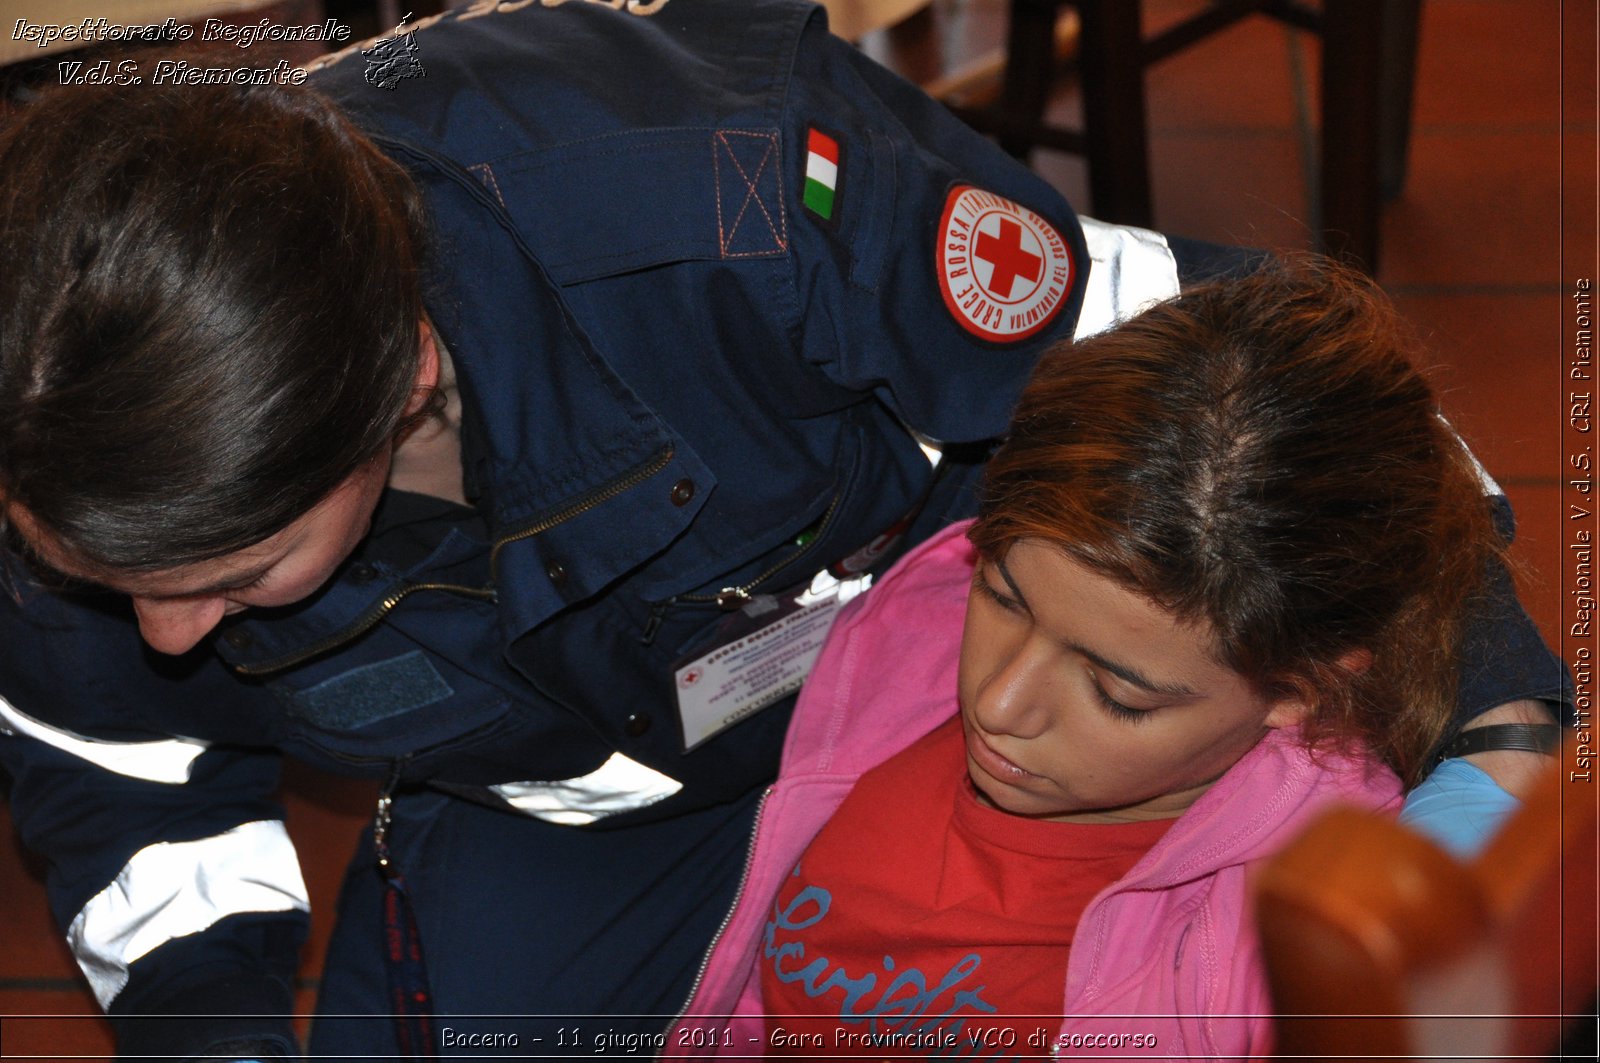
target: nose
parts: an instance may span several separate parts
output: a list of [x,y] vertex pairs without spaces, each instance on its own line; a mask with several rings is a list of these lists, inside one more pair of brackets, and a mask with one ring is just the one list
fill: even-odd
[[162,653],[176,655],[190,650],[217,625],[227,610],[227,600],[219,595],[177,599],[154,599],[136,597],[132,599],[142,638],[154,649]]
[[986,733],[1028,739],[1037,738],[1047,730],[1051,719],[1050,705],[1064,694],[1053,681],[1050,648],[1039,640],[1023,637],[999,649],[988,675],[978,686],[976,704],[972,709],[974,720]]

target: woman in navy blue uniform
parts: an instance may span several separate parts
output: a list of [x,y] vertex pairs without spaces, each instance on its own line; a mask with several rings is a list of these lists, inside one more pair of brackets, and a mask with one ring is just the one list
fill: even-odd
[[[415,1055],[512,1043],[533,1055],[626,1050],[678,1008],[734,891],[761,788],[773,773],[792,697],[837,605],[913,543],[970,510],[973,479],[1041,347],[1104,327],[1197,274],[1246,266],[1247,257],[1078,219],[1053,189],[834,37],[817,9],[792,0],[481,3],[324,61],[304,89],[289,85],[71,87],[47,94],[0,141],[0,489],[10,546],[0,607],[0,753],[23,838],[49,857],[51,903],[127,1054],[236,1059],[294,1056],[291,982],[308,902],[272,794],[281,755],[384,781],[384,798],[347,878],[312,1037],[314,1053]],[[1463,688],[1463,719],[1522,698],[1561,698],[1562,673],[1505,590]]]

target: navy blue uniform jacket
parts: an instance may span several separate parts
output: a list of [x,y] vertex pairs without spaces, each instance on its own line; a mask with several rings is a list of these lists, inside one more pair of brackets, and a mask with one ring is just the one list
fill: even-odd
[[[173,995],[235,993],[240,1012],[264,1011],[257,976],[280,979],[303,918],[304,896],[270,864],[291,866],[271,799],[278,751],[333,770],[435,785],[494,803],[490,785],[590,778],[609,765],[671,780],[601,824],[635,822],[734,798],[771,777],[787,715],[787,699],[686,752],[676,713],[672,665],[714,641],[725,589],[751,595],[794,587],[918,513],[907,543],[961,510],[971,465],[954,445],[938,479],[912,432],[953,445],[996,437],[1041,345],[1072,333],[1088,265],[1079,225],[1059,193],[827,32],[820,11],[800,2],[676,0],[659,3],[476,6],[414,31],[418,74],[386,89],[368,82],[365,57],[354,51],[313,76],[422,187],[434,227],[426,308],[455,361],[464,400],[464,476],[476,513],[431,511],[417,499],[385,501],[375,533],[323,591],[293,607],[239,617],[190,654],[167,660],[141,646],[128,605],[112,596],[61,597],[26,586],[0,602],[0,687],[13,737],[0,739],[17,821],[28,844],[50,854],[52,903],[99,995],[116,1012],[174,1008]],[[937,253],[944,209],[966,184],[1038,213],[1061,239],[1073,269],[1041,327],[1011,343],[977,334],[939,291]],[[801,201],[812,129],[838,146],[831,217],[806,210]],[[140,893],[157,853],[182,861],[220,900]],[[213,966],[204,986],[177,985],[210,962],[244,968],[234,985]],[[261,884],[231,895],[215,887],[218,874],[256,874]],[[163,961],[163,945],[182,935],[184,962]]]
[[[169,660],[142,646],[128,604],[111,596],[62,597],[25,585],[0,600],[0,685],[15,817],[27,843],[49,855],[51,901],[100,999],[114,1011],[282,1011],[306,904],[272,797],[279,752],[331,769],[433,786],[491,803],[555,780],[643,786],[644,798],[584,806],[569,822],[634,823],[736,798],[772,775],[790,703],[780,702],[686,752],[675,709],[673,666],[714,642],[729,589],[735,599],[796,586],[916,515],[903,547],[960,514],[983,443],[999,434],[1039,348],[1073,333],[1090,264],[1081,227],[1059,193],[827,32],[818,9],[791,0],[630,0],[625,4],[480,4],[414,31],[415,75],[382,89],[356,51],[313,75],[421,186],[434,224],[426,308],[455,361],[464,401],[464,473],[473,511],[389,497],[373,534],[324,590],[296,606],[235,617],[195,652]],[[1060,239],[1067,280],[1021,324],[1004,325],[948,290],[949,215],[965,185],[1036,213]],[[803,205],[807,169],[834,185],[831,210]],[[936,474],[912,432],[948,445]],[[815,144],[836,145],[833,173],[809,160]]]

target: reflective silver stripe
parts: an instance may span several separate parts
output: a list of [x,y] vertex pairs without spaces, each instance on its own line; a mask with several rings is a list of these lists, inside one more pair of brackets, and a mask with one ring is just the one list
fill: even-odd
[[1446,417],[1441,413],[1436,412],[1435,416],[1445,425],[1469,459],[1485,494],[1492,497],[1503,496],[1505,492],[1489,473]]
[[522,813],[553,823],[578,826],[590,824],[606,816],[645,807],[672,796],[682,788],[681,783],[619,753],[614,753],[600,768],[585,776],[559,781],[526,781],[494,785],[489,788]]
[[929,462],[931,467],[936,469],[942,460],[942,443],[924,435],[907,426],[902,421],[902,425],[917,443],[920,449]]
[[194,760],[208,748],[208,743],[196,739],[175,738],[141,742],[116,742],[84,737],[48,724],[25,714],[0,697],[0,731],[10,734],[23,734],[117,774],[159,783],[182,784],[188,781]]
[[281,821],[255,821],[211,837],[181,843],[158,843],[136,852],[114,881],[87,903],[68,929],[67,939],[101,1007],[108,1006],[128,981],[130,965],[166,942],[207,929],[222,918],[239,913],[309,910],[309,899],[293,847]]
[[1176,261],[1164,236],[1156,232],[1132,227],[1116,226],[1079,216],[1091,261],[1083,306],[1075,331],[1074,339],[1081,339],[1106,330],[1155,304],[1176,296],[1180,290]]

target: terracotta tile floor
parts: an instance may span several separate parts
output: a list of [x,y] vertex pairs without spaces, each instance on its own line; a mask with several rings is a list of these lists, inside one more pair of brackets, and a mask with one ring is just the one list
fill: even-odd
[[[1572,216],[1590,190],[1561,187],[1560,150],[1595,153],[1593,111],[1561,110],[1559,0],[1428,0],[1422,30],[1410,175],[1403,197],[1386,214],[1381,278],[1430,341],[1447,410],[1512,497],[1523,529],[1517,548],[1529,609],[1552,640],[1558,627],[1560,339],[1563,301],[1560,279],[1563,191]],[[1306,145],[1315,141],[1299,115],[1315,114],[1316,48],[1303,37],[1257,19],[1210,40],[1154,69],[1148,77],[1157,227],[1189,236],[1279,248],[1308,247]],[[110,1038],[45,912],[38,865],[22,854],[7,818],[0,826],[0,1049],[7,1056],[103,1057]],[[303,971],[302,1005],[309,1009],[332,901],[352,838],[370,812],[371,787],[293,772],[285,789],[290,829],[300,845],[319,918]],[[869,37],[868,51],[914,72],[938,61],[961,64],[997,44],[1004,32],[1003,0],[936,0],[930,16],[900,34]],[[1086,201],[1084,166],[1062,155],[1040,154],[1034,164],[1077,204]],[[1155,0],[1147,5],[1153,24],[1194,6],[1186,0]],[[1052,113],[1064,120],[1076,112],[1075,91],[1069,83],[1056,96]]]

